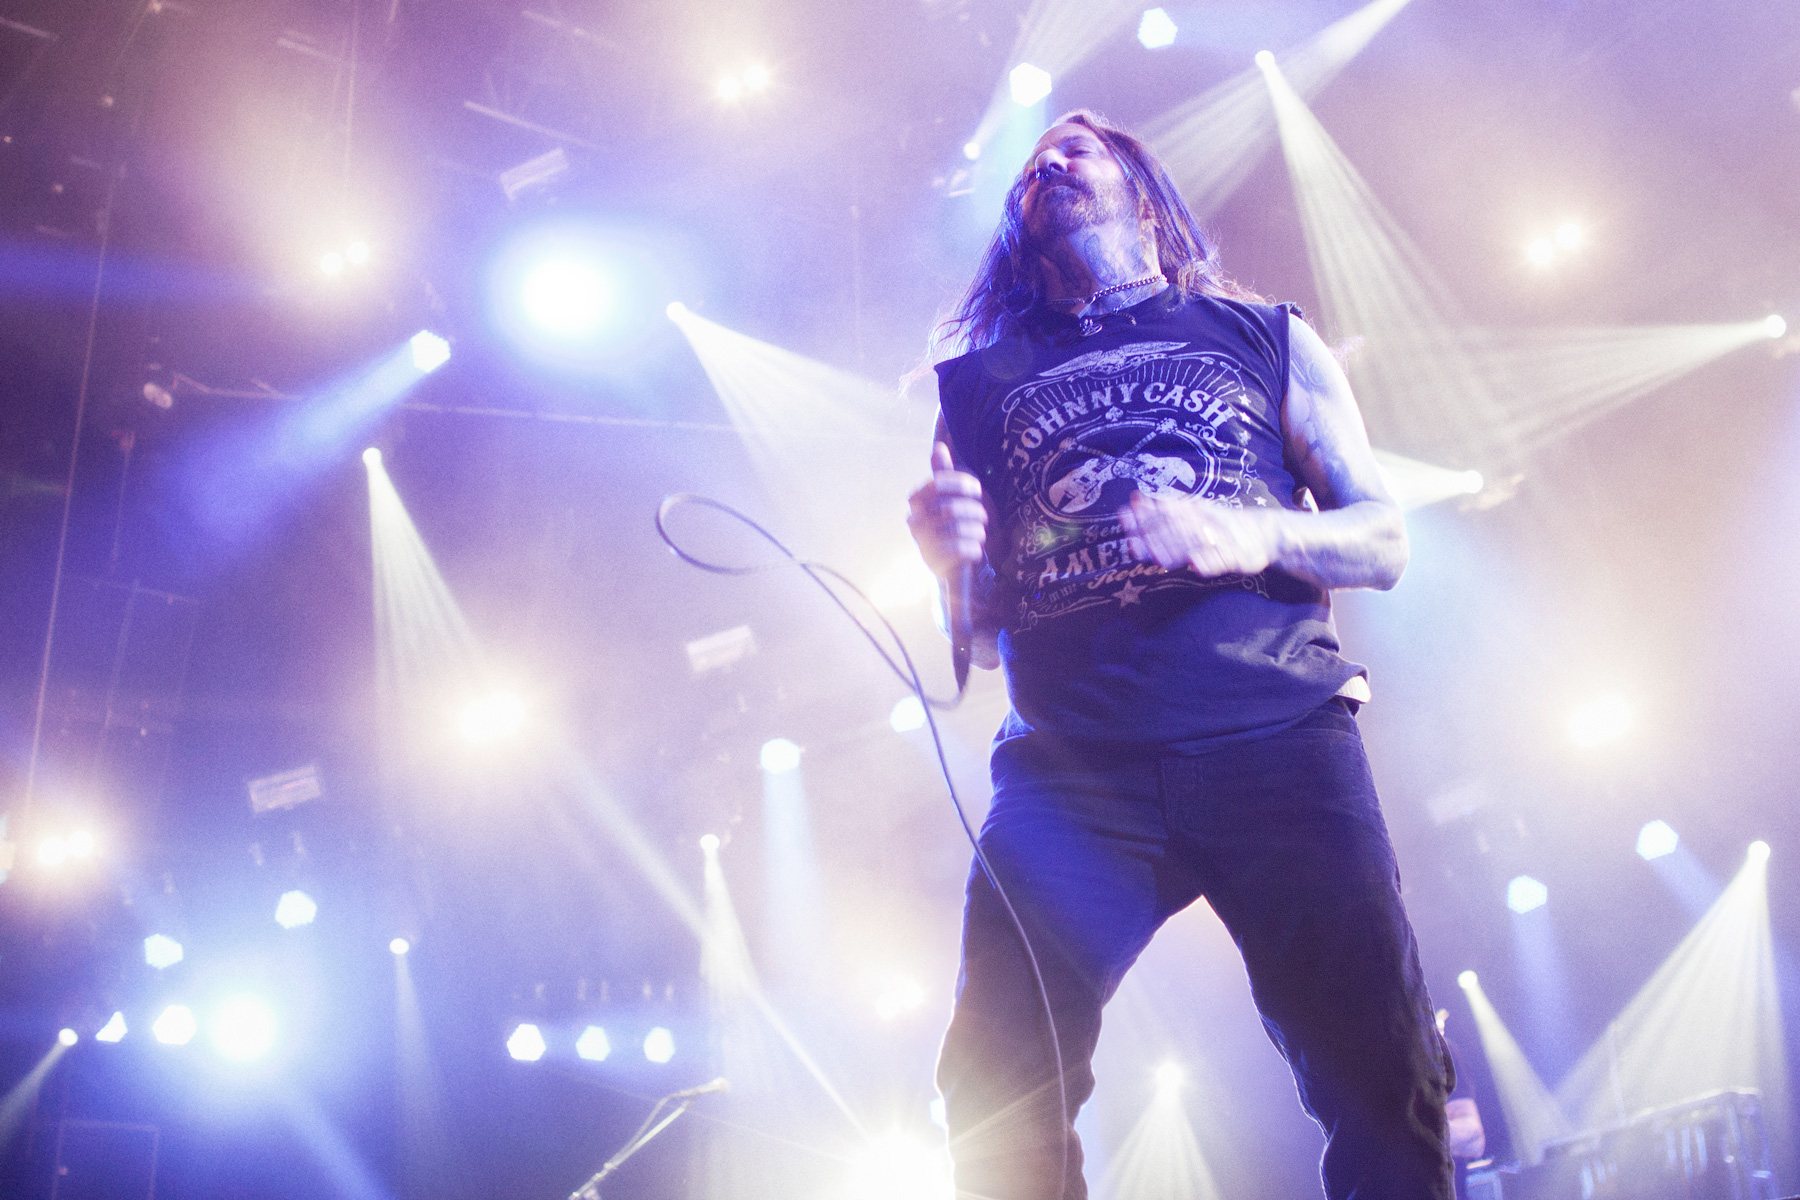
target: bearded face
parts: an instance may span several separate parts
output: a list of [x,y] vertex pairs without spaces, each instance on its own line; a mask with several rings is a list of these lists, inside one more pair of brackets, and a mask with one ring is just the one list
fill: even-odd
[[1024,225],[1029,244],[1044,246],[1081,229],[1108,224],[1126,217],[1133,211],[1129,189],[1123,180],[1107,180],[1095,183],[1073,173],[1049,173],[1033,182],[1024,200]]

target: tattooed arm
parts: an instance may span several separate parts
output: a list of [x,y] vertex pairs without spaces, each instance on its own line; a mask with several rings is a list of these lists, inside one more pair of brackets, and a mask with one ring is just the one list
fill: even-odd
[[1168,570],[1186,566],[1205,577],[1257,573],[1271,566],[1325,588],[1390,588],[1399,580],[1409,557],[1404,517],[1384,486],[1344,372],[1315,332],[1303,320],[1290,316],[1290,373],[1282,417],[1287,452],[1299,483],[1311,490],[1322,512],[1242,511],[1202,499],[1136,495],[1121,516],[1128,533],[1142,539],[1151,557]]

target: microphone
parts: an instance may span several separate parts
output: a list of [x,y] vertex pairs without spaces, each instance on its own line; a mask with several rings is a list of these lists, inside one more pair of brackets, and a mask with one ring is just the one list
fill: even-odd
[[952,645],[954,674],[959,693],[966,689],[972,658],[974,565],[962,562],[956,568],[949,582],[949,605],[948,620]]
[[701,1085],[673,1093],[669,1098],[671,1099],[695,1097],[701,1095],[718,1092],[728,1092],[731,1088],[731,1084],[726,1077],[721,1076]]

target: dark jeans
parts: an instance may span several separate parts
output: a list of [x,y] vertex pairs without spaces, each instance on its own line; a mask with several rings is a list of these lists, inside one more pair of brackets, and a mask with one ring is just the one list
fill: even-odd
[[[1195,755],[1069,744],[1037,734],[1006,740],[993,753],[995,796],[980,841],[1029,933],[1056,1016],[1070,1117],[1094,1090],[1091,1065],[1104,1006],[1160,924],[1204,894],[1243,954],[1255,1001],[1269,1035],[1294,1072],[1303,1104],[1327,1135],[1322,1181],[1331,1200],[1450,1200],[1452,1189],[1444,1107],[1452,1076],[1401,899],[1397,866],[1349,704],[1334,699],[1284,731]],[[979,866],[969,881],[957,1001],[938,1065],[960,1197],[1009,1200],[1084,1200],[1079,1142],[1061,1116],[1043,1008],[1015,930]]]

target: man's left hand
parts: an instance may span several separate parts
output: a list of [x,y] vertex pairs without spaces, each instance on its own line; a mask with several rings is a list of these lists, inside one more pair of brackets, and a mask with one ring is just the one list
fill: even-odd
[[1135,548],[1169,571],[1187,567],[1203,578],[1259,574],[1275,561],[1279,532],[1276,513],[1239,510],[1199,496],[1148,495],[1133,493],[1129,505],[1118,514],[1125,531],[1136,543]]

